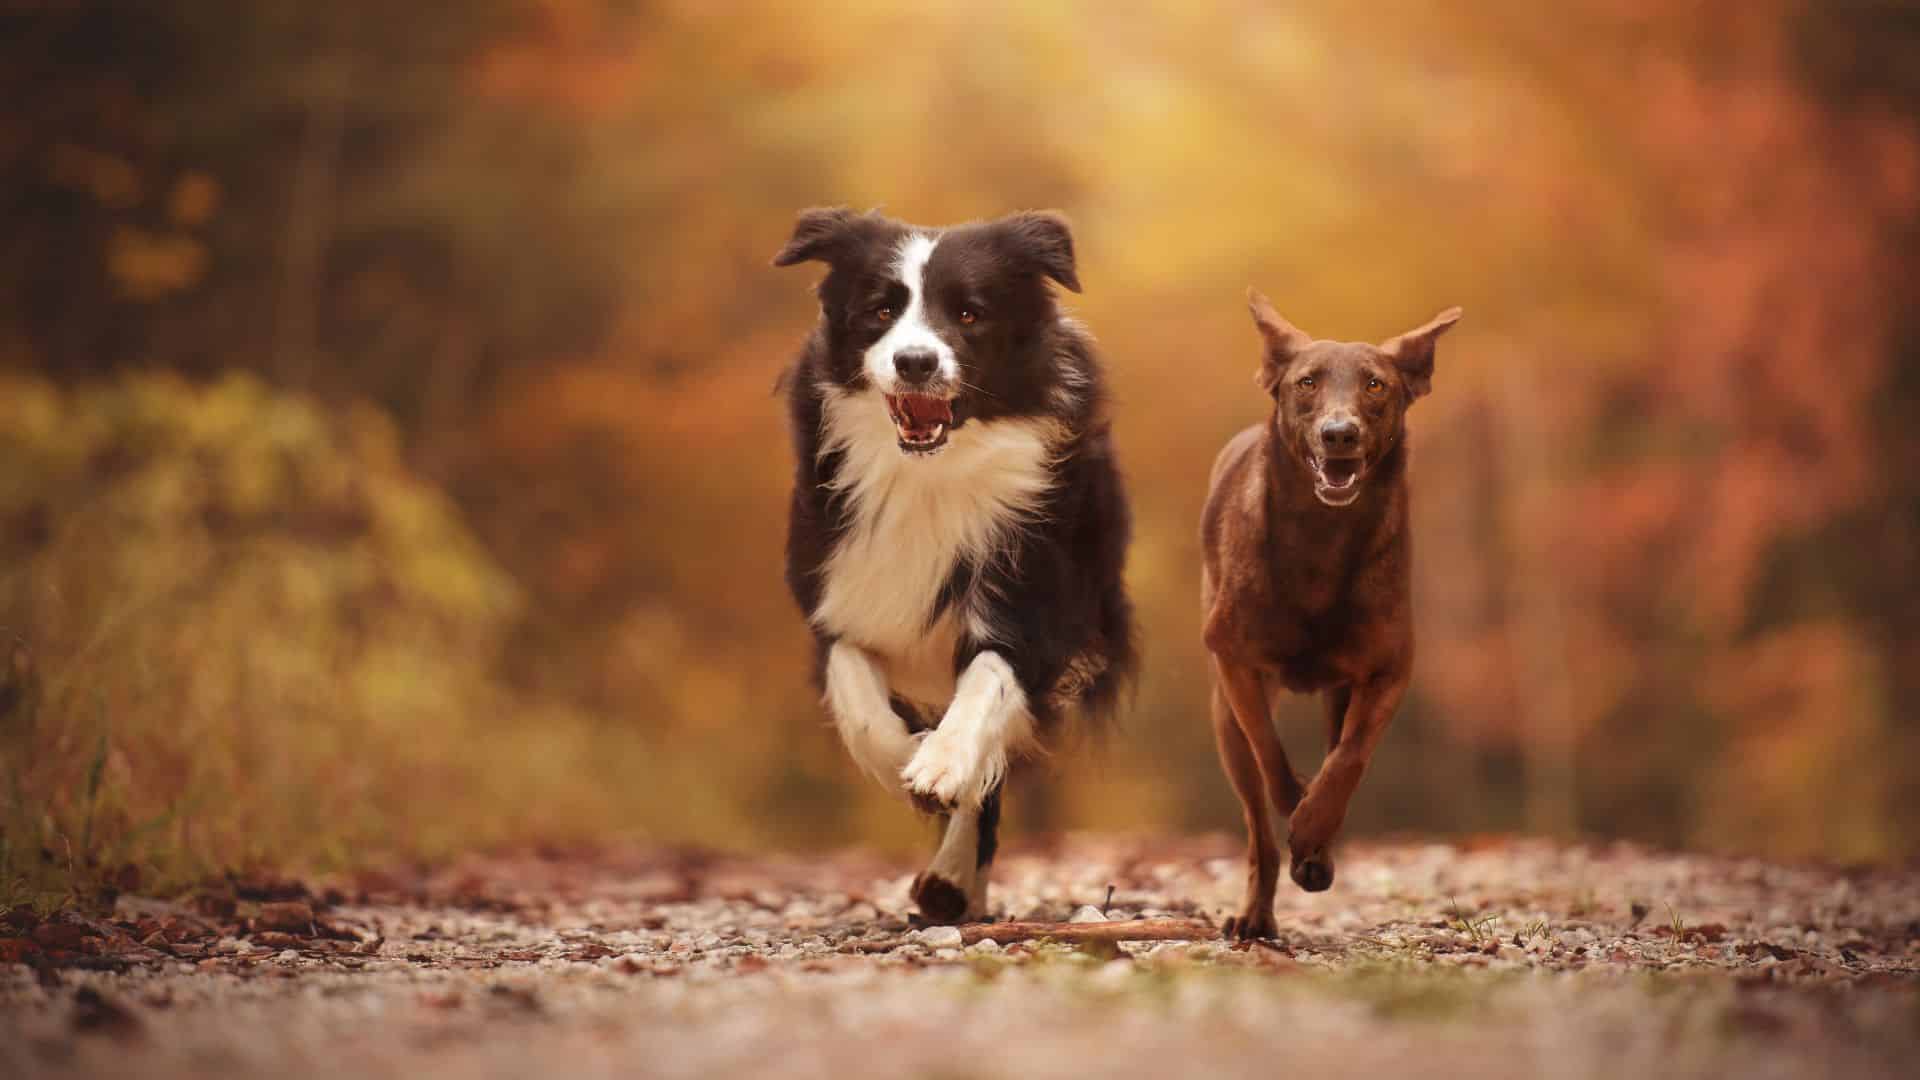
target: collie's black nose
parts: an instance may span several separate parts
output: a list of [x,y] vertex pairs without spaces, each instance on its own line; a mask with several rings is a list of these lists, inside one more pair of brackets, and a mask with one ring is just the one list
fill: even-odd
[[1359,424],[1350,420],[1326,422],[1320,429],[1321,442],[1328,453],[1342,453],[1359,449],[1361,432]]
[[932,377],[938,367],[938,356],[932,349],[915,347],[898,350],[894,357],[894,364],[899,379],[908,384],[916,385],[925,383]]

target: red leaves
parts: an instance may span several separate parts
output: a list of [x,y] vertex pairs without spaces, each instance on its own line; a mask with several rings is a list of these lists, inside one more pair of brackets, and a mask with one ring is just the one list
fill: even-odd
[[48,921],[33,929],[33,942],[46,951],[83,951],[90,939],[97,940],[99,935],[87,927],[71,923]]

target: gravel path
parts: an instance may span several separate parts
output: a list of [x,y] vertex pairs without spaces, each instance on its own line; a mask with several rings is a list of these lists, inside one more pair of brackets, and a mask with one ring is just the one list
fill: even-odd
[[[374,876],[334,884],[243,880],[173,904],[122,896],[109,917],[42,920],[17,909],[0,928],[0,1076],[489,1076],[633,1074],[702,1077],[748,1071],[786,1076],[1270,1076],[1297,1068],[1488,1076],[1912,1076],[1920,1069],[1920,867],[1859,871],[1602,847],[1490,841],[1468,845],[1380,844],[1348,847],[1332,892],[1280,894],[1281,943],[1234,950],[1217,941],[965,944],[953,928],[912,928],[905,914],[909,865],[866,854],[748,859],[669,851],[566,853],[470,861],[418,877]],[[1227,839],[1073,838],[1011,852],[998,867],[994,907],[1006,917],[1050,921],[1164,917],[1221,920],[1239,897],[1238,844]]]

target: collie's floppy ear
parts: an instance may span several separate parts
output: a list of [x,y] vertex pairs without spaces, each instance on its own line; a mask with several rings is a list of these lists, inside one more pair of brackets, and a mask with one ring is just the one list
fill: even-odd
[[1463,313],[1461,308],[1453,307],[1441,313],[1419,328],[1385,342],[1380,347],[1393,361],[1402,374],[1413,398],[1421,397],[1430,391],[1435,357],[1435,345],[1437,338],[1458,321]]
[[1082,292],[1077,273],[1071,228],[1065,217],[1056,211],[1026,211],[1003,218],[1001,224],[1006,230],[1016,251],[1028,261],[1032,269],[1055,281],[1072,292]]
[[1284,371],[1294,357],[1311,343],[1311,337],[1284,319],[1263,294],[1250,286],[1247,291],[1248,307],[1265,344],[1261,367],[1255,372],[1255,381],[1270,395],[1277,396]]
[[846,207],[805,209],[798,215],[792,236],[788,242],[773,258],[772,266],[785,267],[810,260],[831,262],[842,248],[858,215]]

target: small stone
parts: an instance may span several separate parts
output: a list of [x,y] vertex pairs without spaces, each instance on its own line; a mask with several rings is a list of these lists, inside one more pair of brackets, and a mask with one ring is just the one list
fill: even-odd
[[1074,924],[1097,923],[1103,923],[1108,921],[1107,917],[1097,908],[1091,905],[1081,905],[1070,917],[1069,922]]
[[916,939],[922,944],[931,949],[956,948],[963,944],[963,936],[959,927],[949,926],[927,927],[917,932]]
[[979,954],[994,954],[1002,952],[1003,948],[1000,943],[989,938],[979,941],[970,947],[970,951]]

